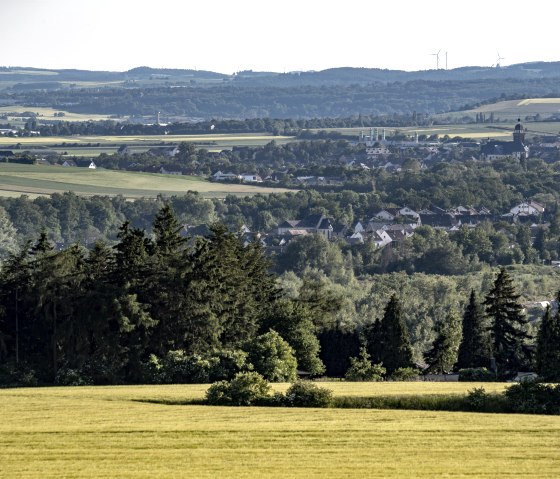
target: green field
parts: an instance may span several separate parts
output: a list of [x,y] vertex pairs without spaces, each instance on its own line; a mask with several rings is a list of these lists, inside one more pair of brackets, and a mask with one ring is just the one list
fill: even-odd
[[[560,466],[560,417],[416,411],[328,409],[241,408],[153,404],[145,400],[179,400],[202,397],[206,386],[175,385],[171,386],[143,386],[13,389],[0,390],[0,478],[164,478],[177,477],[200,478],[426,478],[443,477],[466,478],[557,478]],[[373,384],[323,383],[338,394],[352,391],[363,395],[464,392],[476,385],[466,383],[381,383]]]
[[24,193],[33,196],[72,191],[79,195],[107,195],[112,196],[121,195],[127,198],[155,197],[159,194],[170,195],[182,195],[189,191],[197,191],[204,196],[223,197],[229,194],[242,195],[288,191],[287,189],[261,187],[244,184],[227,184],[210,182],[200,177],[167,175],[147,173],[119,171],[102,169],[90,170],[86,168],[0,163],[0,196],[19,196]]

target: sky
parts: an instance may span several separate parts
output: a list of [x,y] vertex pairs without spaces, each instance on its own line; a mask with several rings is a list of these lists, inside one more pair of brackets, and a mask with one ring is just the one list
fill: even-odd
[[413,70],[435,69],[437,65],[436,52],[440,51],[439,68],[448,67],[495,65],[501,55],[500,65],[537,61],[560,61],[557,33],[560,3],[549,0],[471,0],[459,2],[451,0],[398,1],[350,0],[285,0],[272,2],[264,0],[0,0],[0,66],[16,66],[121,71],[140,66],[207,70],[229,74],[244,70],[284,72],[318,70],[337,67],[356,67]]

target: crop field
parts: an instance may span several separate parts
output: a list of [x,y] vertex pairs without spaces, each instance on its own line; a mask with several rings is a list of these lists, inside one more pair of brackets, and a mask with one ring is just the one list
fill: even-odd
[[279,144],[284,144],[291,141],[295,141],[295,137],[289,136],[277,136],[255,133],[246,134],[219,134],[197,135],[148,135],[126,136],[71,136],[49,137],[29,137],[15,138],[0,136],[0,149],[13,149],[19,144],[19,148],[23,150],[30,149],[45,148],[59,152],[66,152],[71,155],[82,156],[96,156],[102,153],[116,153],[120,145],[128,145],[131,152],[143,152],[152,147],[176,145],[182,142],[192,142],[211,151],[219,151],[227,149],[231,149],[235,146],[257,146],[264,145],[273,140]]
[[197,191],[204,196],[223,197],[229,194],[240,195],[264,194],[288,190],[262,187],[243,184],[233,184],[213,183],[199,177],[167,175],[135,172],[118,171],[101,169],[91,170],[86,168],[0,163],[0,195],[7,196],[18,196],[22,194],[37,195],[47,195],[69,191],[88,196],[95,195],[121,195],[126,198],[155,197],[159,194],[170,195],[181,195],[189,191]]
[[[97,121],[110,119],[110,117],[106,115],[94,114],[86,114],[72,113],[67,111],[44,107],[27,107],[19,105],[13,105],[0,107],[0,116],[6,115],[8,116],[7,120],[13,124],[20,120],[20,122],[22,117],[10,115],[12,113],[21,114],[25,112],[33,112],[37,114],[37,121],[40,122],[44,120],[71,121],[85,121],[92,120]],[[62,117],[55,117],[54,114],[58,112],[62,112],[66,114]]]
[[[389,127],[385,128],[387,138],[397,132],[409,135],[409,139],[413,140],[416,134],[430,136],[436,134],[441,138],[446,135],[452,138],[456,137],[469,138],[475,140],[486,139],[486,138],[502,140],[511,139],[515,123],[514,121],[510,124],[505,123],[485,124],[461,124],[437,125],[426,127],[407,127],[395,128]],[[532,135],[543,135],[559,134],[560,130],[560,122],[528,122],[523,124],[529,138]],[[344,135],[357,139],[361,132],[365,135],[369,135],[370,130],[370,126],[359,128],[332,128],[323,130],[339,132]],[[379,131],[380,139],[383,127]]]
[[[401,478],[466,477],[509,478],[557,478],[560,465],[560,417],[417,411],[338,409],[243,408],[156,404],[145,401],[166,399],[177,400],[203,397],[206,385],[174,385],[164,386],[72,387],[0,390],[0,478],[161,478],[178,477],[201,478]],[[386,394],[387,387],[394,394],[401,392],[432,393],[441,387],[464,391],[475,386],[467,383],[453,385],[432,383],[365,384],[327,383],[339,395],[348,389],[365,394]]]
[[478,113],[483,113],[487,115],[494,113],[495,118],[514,121],[518,118],[524,119],[527,116],[532,116],[539,115],[544,118],[556,114],[560,113],[560,98],[532,98],[521,100],[509,100],[481,106],[475,109],[442,114],[438,115],[440,118],[472,116],[473,117]]

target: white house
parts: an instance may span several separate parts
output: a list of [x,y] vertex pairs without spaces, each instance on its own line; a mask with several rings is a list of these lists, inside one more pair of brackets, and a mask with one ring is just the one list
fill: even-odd
[[531,200],[532,201],[523,202],[517,205],[510,209],[510,213],[513,215],[522,216],[538,216],[544,213],[545,207],[536,202]]
[[212,178],[216,181],[220,181],[235,180],[240,179],[240,176],[236,174],[232,173],[223,173],[220,171],[218,171],[212,175]]
[[263,182],[262,178],[259,175],[255,174],[248,173],[244,173],[240,175],[242,181],[247,182],[255,182],[259,183]]

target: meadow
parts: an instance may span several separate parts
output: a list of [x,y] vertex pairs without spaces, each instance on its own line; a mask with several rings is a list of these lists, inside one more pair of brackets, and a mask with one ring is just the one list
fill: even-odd
[[[157,404],[144,401],[194,399],[203,397],[206,385],[68,387],[0,390],[0,477],[13,478],[161,478],[178,477],[201,478],[274,478],[278,477],[303,478],[431,478],[436,477],[557,478],[560,465],[560,417],[447,412],[337,409],[240,408]],[[464,393],[476,385],[467,383],[322,383],[339,394],[435,394]]]
[[229,194],[240,195],[264,194],[275,192],[288,191],[284,189],[261,187],[244,184],[227,184],[210,182],[200,177],[168,175],[99,169],[93,170],[84,168],[36,165],[24,165],[5,163],[0,163],[0,196],[19,196],[23,193],[33,197],[71,191],[79,195],[107,195],[111,196],[120,195],[131,199],[143,197],[155,197],[159,194],[168,195],[182,195],[189,191],[196,191],[207,197],[224,197]]

